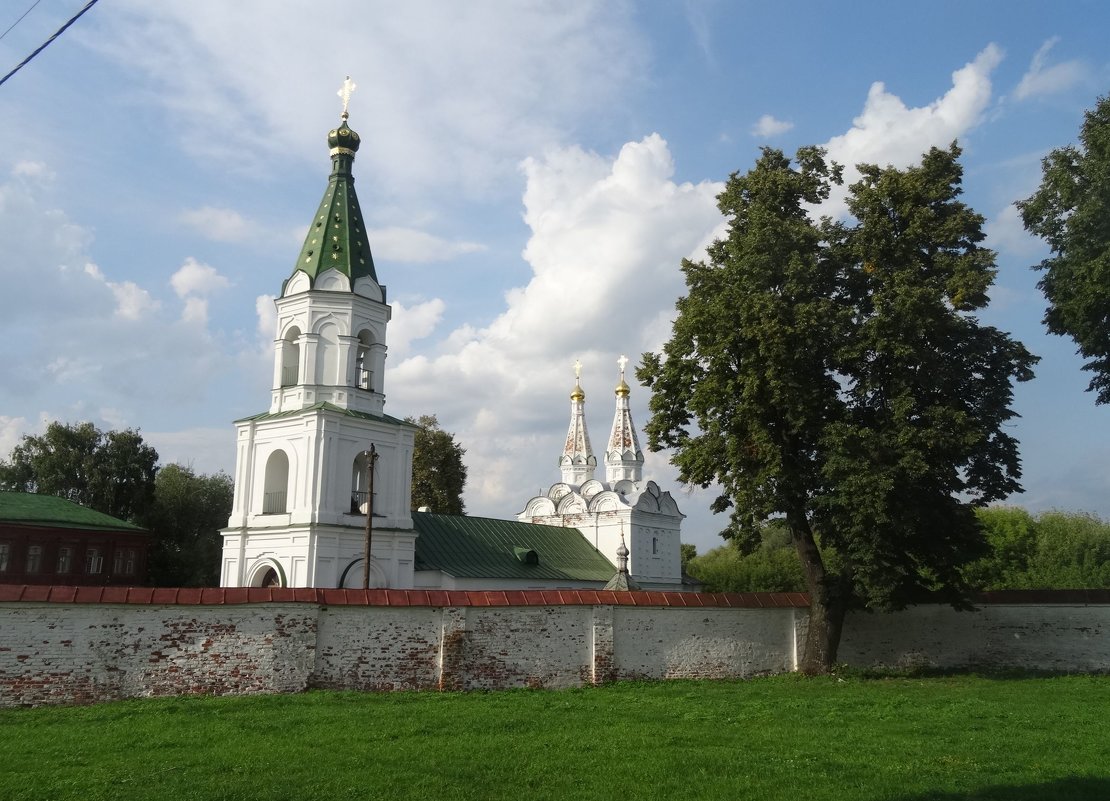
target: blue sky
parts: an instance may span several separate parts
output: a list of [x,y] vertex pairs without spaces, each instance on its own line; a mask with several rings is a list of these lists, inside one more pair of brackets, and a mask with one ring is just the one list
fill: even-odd
[[[1045,335],[1033,266],[1046,251],[1023,232],[1011,203],[1035,190],[1044,153],[1075,140],[1085,110],[1110,88],[1109,9],[1101,2],[760,3],[712,2],[411,3],[104,0],[0,90],[0,282],[0,453],[54,419],[139,428],[164,458],[209,471],[234,467],[232,420],[267,409],[272,368],[272,298],[291,269],[330,169],[325,138],[341,110],[336,91],[347,73],[357,82],[349,121],[364,140],[354,171],[377,267],[394,307],[386,381],[387,411],[398,416],[434,413],[467,449],[469,512],[508,518],[558,475],[556,462],[568,420],[573,360],[581,359],[592,440],[602,443],[611,423],[617,357],[660,347],[682,286],[679,261],[699,254],[722,224],[713,199],[730,173],[749,169],[761,146],[825,145],[839,162],[913,163],[928,146],[958,140],[965,151],[965,199],[988,219],[989,244],[998,251],[999,276],[985,320],[1011,332],[1042,358],[1037,379],[1017,390],[1026,493],[1010,500],[1033,509],[1082,509],[1110,518],[1110,410],[1095,407],[1071,341]],[[687,513],[683,537],[705,551],[725,522],[708,513],[711,492],[683,490],[662,453],[649,456],[648,471]],[[83,5],[83,0],[42,2],[0,42],[0,67],[13,67]],[[634,418],[646,422],[646,389],[633,387]],[[3,29],[30,5],[30,0],[0,10]]]

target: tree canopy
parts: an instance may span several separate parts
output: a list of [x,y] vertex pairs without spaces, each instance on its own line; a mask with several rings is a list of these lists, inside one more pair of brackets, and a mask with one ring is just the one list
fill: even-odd
[[1044,272],[1039,285],[1049,304],[1043,320],[1051,334],[1070,336],[1077,344],[1079,353],[1087,360],[1083,368],[1094,373],[1087,390],[1096,392],[1096,404],[1110,403],[1110,96],[1099,98],[1095,108],[1086,112],[1079,135],[1080,145],[1054,149],[1042,160],[1042,183],[1033,195],[1017,203],[1026,229],[1045,240],[1052,254],[1035,267]]
[[41,436],[25,435],[6,461],[0,461],[0,489],[61,496],[86,507],[139,525],[151,531],[148,582],[160,586],[218,586],[221,543],[219,529],[226,525],[232,502],[232,480],[225,474],[204,475],[177,464],[158,467],[158,453],[134,430],[102,432],[89,421],[70,425],[52,421]]
[[454,441],[454,435],[441,429],[435,415],[423,415],[418,418],[405,418],[408,422],[417,424],[421,429],[415,435],[413,463],[412,510],[426,506],[438,514],[462,515],[465,510],[463,495],[468,471],[462,460],[466,450]]
[[8,460],[0,462],[0,487],[9,490],[60,496],[97,511],[131,522],[137,522],[148,513],[153,503],[158,454],[154,448],[146,444],[138,431],[132,430],[102,432],[91,423],[65,424],[50,422],[42,436],[25,435],[12,451]]
[[222,472],[209,475],[195,473],[191,468],[176,464],[170,464],[159,469],[155,482],[155,499],[150,512],[142,519],[142,525],[156,534],[149,557],[149,581],[156,586],[219,586],[219,574],[222,540],[220,529],[227,525],[232,506],[233,484],[231,477]]
[[848,189],[851,223],[815,222],[808,211],[840,183],[840,170],[818,148],[799,149],[794,164],[778,150],[766,149],[748,174],[733,174],[718,200],[729,222],[727,235],[708,248],[706,262],[683,261],[688,295],[679,299],[673,331],[661,354],[645,353],[637,375],[652,391],[647,435],[652,449],[671,448],[682,482],[721,488],[713,510],[732,510],[726,535],[754,548],[766,520],[781,515],[799,558],[811,598],[810,622],[802,669],[822,673],[835,661],[844,612],[853,603],[880,609],[899,608],[928,590],[960,605],[969,591],[959,567],[984,553],[986,545],[972,510],[1020,489],[1017,443],[1002,427],[1012,416],[1012,381],[1029,379],[1035,358],[1002,331],[980,324],[971,312],[984,306],[994,273],[992,252],[981,247],[983,218],[958,200],[962,179],[958,147],[927,152],[919,165],[903,170],[860,164],[861,180]]

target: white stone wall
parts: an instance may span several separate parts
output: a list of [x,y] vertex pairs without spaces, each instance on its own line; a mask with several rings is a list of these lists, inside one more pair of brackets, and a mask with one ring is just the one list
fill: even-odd
[[[805,629],[806,609],[787,604],[741,607],[712,595],[638,594],[634,604],[580,602],[587,592],[373,592],[369,606],[359,592],[306,590],[282,591],[292,601],[243,603],[261,590],[145,590],[148,599],[190,596],[176,604],[145,601],[82,603],[21,600],[0,602],[0,706],[77,703],[153,695],[292,692],[311,687],[362,689],[490,689],[508,687],[563,687],[627,678],[745,677],[793,670]],[[979,666],[1060,671],[1110,671],[1110,604],[995,604],[969,614],[929,605],[890,615],[856,614],[847,619],[840,653],[841,661],[858,666]],[[117,588],[113,597],[137,591]]]

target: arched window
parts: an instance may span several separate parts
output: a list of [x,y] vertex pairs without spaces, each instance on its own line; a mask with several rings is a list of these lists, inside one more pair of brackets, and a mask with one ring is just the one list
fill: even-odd
[[301,334],[300,330],[295,326],[287,331],[283,338],[281,349],[281,387],[293,386],[299,383],[300,349],[299,341]]
[[275,450],[266,461],[262,514],[280,514],[287,512],[287,498],[289,482],[289,459],[283,450]]
[[355,373],[353,385],[359,389],[373,390],[370,356],[371,337],[368,331],[364,330],[359,333],[356,352]]

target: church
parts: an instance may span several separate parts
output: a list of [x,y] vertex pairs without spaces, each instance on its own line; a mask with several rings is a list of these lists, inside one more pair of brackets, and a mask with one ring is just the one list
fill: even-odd
[[570,431],[560,462],[562,481],[527,503],[514,521],[411,510],[414,425],[385,413],[385,366],[391,306],[376,270],[351,171],[361,138],[348,124],[348,103],[353,86],[348,79],[340,93],[344,103],[340,125],[327,134],[332,173],[291,275],[284,280],[277,298],[272,387],[268,411],[237,420],[233,509],[223,536],[221,586],[364,587],[459,589],[631,588],[684,590],[680,564],[679,529],[682,516],[669,493],[642,479],[643,456],[631,418],[622,356],[613,428],[605,454],[605,482],[593,478],[597,461],[590,448],[580,379],[572,392]]

